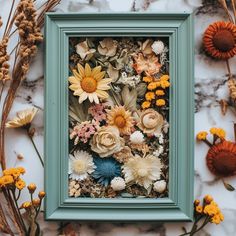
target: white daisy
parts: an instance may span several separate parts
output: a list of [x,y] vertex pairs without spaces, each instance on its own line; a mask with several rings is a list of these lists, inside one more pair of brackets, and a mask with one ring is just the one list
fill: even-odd
[[83,180],[87,178],[89,173],[90,175],[94,170],[96,168],[94,164],[92,156],[88,153],[84,151],[78,151],[73,153],[75,154],[73,155],[69,154],[69,169],[68,173],[70,178],[76,180]]

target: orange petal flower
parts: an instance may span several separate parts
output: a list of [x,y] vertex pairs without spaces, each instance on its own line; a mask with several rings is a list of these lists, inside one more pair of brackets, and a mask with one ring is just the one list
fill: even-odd
[[228,176],[232,176],[236,174],[236,144],[229,141],[224,141],[220,143],[212,146],[209,150],[207,155],[206,158],[207,165],[209,169],[214,175],[224,177]]
[[209,26],[204,33],[203,42],[206,52],[212,57],[216,59],[221,59],[225,60],[230,58],[236,55],[236,26],[233,24],[229,22],[218,21],[210,25]]

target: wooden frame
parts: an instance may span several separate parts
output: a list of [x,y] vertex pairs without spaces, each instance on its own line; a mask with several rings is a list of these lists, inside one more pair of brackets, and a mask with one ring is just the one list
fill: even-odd
[[[142,13],[108,14],[68,14],[48,13],[46,17],[46,52],[45,119],[45,181],[47,196],[45,206],[45,216],[47,220],[85,220],[108,221],[192,221],[193,213],[193,153],[194,141],[193,136],[194,132],[193,125],[194,106],[193,93],[194,84],[193,77],[193,20],[191,15],[186,13],[176,14]],[[68,54],[68,38],[73,36],[162,36],[169,37],[170,51],[170,75],[171,79],[170,100],[170,138],[169,177],[169,198],[151,199],[112,199],[68,198],[68,140]]]

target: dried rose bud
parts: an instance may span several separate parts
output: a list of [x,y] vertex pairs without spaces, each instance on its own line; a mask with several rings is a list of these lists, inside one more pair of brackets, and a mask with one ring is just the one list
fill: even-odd
[[38,194],[38,197],[41,199],[45,197],[46,193],[44,191],[40,191]]
[[32,183],[27,186],[27,187],[30,193],[33,194],[36,189],[36,185],[33,183]]

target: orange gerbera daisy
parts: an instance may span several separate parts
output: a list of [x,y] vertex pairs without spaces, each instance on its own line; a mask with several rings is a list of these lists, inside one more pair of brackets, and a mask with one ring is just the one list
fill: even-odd
[[232,142],[228,141],[223,141],[223,142],[213,145],[209,150],[206,159],[207,165],[209,169],[214,175],[224,177],[228,176],[232,176],[236,174],[236,144]]
[[108,111],[108,115],[107,116],[108,120],[108,124],[112,126],[116,126],[119,130],[121,134],[129,134],[131,131],[132,126],[133,128],[133,119],[131,116],[131,112],[126,110],[125,109],[123,106],[115,106],[115,107]]
[[218,21],[210,25],[209,25],[204,34],[203,41],[204,46],[207,53],[211,56],[216,59],[223,59],[225,60],[230,58],[236,55],[236,27],[233,23],[229,22]]

